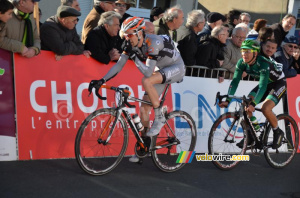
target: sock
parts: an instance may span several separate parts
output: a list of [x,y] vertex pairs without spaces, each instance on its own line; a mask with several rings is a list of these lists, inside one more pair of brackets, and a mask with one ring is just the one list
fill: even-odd
[[273,127],[273,132],[277,131],[279,127],[278,126],[274,128]]

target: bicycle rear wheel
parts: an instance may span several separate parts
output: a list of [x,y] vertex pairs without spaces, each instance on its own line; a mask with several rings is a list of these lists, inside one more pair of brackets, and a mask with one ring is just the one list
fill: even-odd
[[[209,155],[215,155],[211,157],[211,159],[213,164],[218,168],[222,170],[229,170],[235,167],[240,161],[235,161],[231,158],[235,155],[242,155],[245,153],[247,145],[247,134],[244,130],[245,126],[243,126],[242,121],[238,126],[238,121],[239,119],[236,113],[229,112],[220,116],[214,123],[212,127],[209,135],[208,146]],[[242,140],[244,138],[243,148],[239,148],[236,144]],[[238,131],[235,133],[236,129]]]
[[151,144],[152,144],[151,148],[157,147],[159,149],[152,151],[152,157],[153,161],[157,167],[161,170],[165,172],[173,172],[178,170],[183,167],[187,163],[176,163],[181,151],[194,151],[196,143],[196,135],[197,137],[196,127],[194,121],[190,115],[185,112],[181,111],[173,111],[166,115],[166,124],[162,128],[160,132],[157,136],[153,137]]
[[110,139],[106,142],[114,122],[116,119],[116,109],[99,109],[94,112],[87,117],[81,125],[78,131],[75,142],[75,154],[77,161],[79,165],[83,170],[89,174],[94,175],[102,175],[107,173],[114,169],[119,163],[123,157],[125,153],[128,143],[128,130],[127,125],[125,119],[121,116],[117,121],[114,129]]
[[272,149],[271,146],[273,142],[273,131],[271,126],[269,125],[267,129],[266,128],[266,133],[264,139],[264,144],[268,146],[267,147],[264,151],[265,157],[270,166],[274,168],[282,168],[288,165],[292,160],[296,152],[297,152],[299,140],[299,134],[297,125],[294,119],[290,116],[286,114],[282,114],[277,116],[278,124],[279,128],[284,132],[284,137],[282,141],[282,145],[276,150]]

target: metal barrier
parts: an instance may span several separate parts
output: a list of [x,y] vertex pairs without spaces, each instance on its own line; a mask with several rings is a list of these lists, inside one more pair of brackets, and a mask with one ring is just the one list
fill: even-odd
[[[196,65],[192,66],[187,66],[186,69],[186,76],[196,77],[213,78],[218,78],[219,74],[223,73],[224,78],[227,79],[232,79],[233,77],[233,73],[230,72],[226,69],[221,68],[211,69],[205,66],[201,66]],[[252,77],[251,78],[248,74],[247,76],[242,79],[242,80],[251,81],[258,81]]]

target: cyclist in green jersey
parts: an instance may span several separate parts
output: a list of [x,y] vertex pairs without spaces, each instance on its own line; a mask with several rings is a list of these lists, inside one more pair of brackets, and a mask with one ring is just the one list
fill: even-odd
[[[260,46],[258,42],[254,40],[245,40],[242,44],[241,48],[242,58],[238,61],[234,75],[228,91],[228,95],[234,95],[244,71],[248,74],[255,78],[259,80],[259,84],[249,93],[249,97],[252,98],[252,101],[246,110],[251,118],[253,112],[255,111],[255,106],[259,103],[263,101],[262,112],[267,119],[270,123],[273,129],[274,135],[272,148],[275,149],[279,148],[281,146],[281,142],[284,135],[283,131],[278,127],[278,123],[277,119],[272,110],[275,107],[286,92],[286,80],[282,71],[282,65],[276,63],[265,57],[258,54],[260,50]],[[232,99],[228,98],[219,104],[220,108],[227,107],[231,100]],[[241,147],[243,144],[243,139],[237,146]],[[248,144],[252,144],[253,139],[250,138]]]

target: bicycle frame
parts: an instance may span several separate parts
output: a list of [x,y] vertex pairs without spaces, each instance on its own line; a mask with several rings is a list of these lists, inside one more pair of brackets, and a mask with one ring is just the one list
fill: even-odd
[[[250,130],[248,134],[250,134],[255,142],[255,145],[258,145],[260,149],[261,148],[265,149],[267,145],[264,145],[262,141],[259,140],[256,134],[256,132],[252,123],[245,109],[247,106],[245,102],[246,100],[245,96],[241,97],[238,97],[230,95],[228,97],[240,100],[242,100],[239,110],[234,113],[236,113],[238,118],[238,122],[237,126],[240,126],[241,121],[242,117],[246,123],[246,126],[244,127],[250,126],[249,129]],[[230,132],[235,124],[235,122],[233,122],[230,127],[226,136],[225,137],[224,141],[227,142],[234,143],[234,139],[235,135],[237,132],[238,128],[235,129],[232,140],[229,140],[227,139],[230,133]],[[264,130],[263,132],[262,130],[263,136],[265,135],[265,130],[267,129],[267,125]],[[261,112],[261,110],[260,108],[256,108],[254,109]],[[268,122],[268,121],[267,119],[264,124],[265,126]]]
[[[145,148],[144,142],[142,138],[139,133],[138,129],[136,127],[130,114],[127,109],[125,101],[125,97],[122,95],[119,100],[118,102],[118,106],[116,107],[116,111],[117,113],[116,118],[112,126],[107,139],[104,144],[107,144],[109,141],[111,137],[116,126],[116,124],[122,114],[124,117],[127,121],[137,141],[143,149],[144,148]],[[148,101],[143,100],[135,97],[128,96],[128,99],[135,102],[138,102],[146,104],[152,106],[152,103]],[[167,84],[165,90],[164,90],[162,98],[160,102],[160,106],[161,108],[163,104],[166,98],[166,97],[170,84]],[[135,106],[133,104],[132,106],[128,106],[131,108],[135,108]],[[154,148],[154,149],[163,148],[161,147],[156,147],[158,148]],[[164,147],[166,146],[170,146],[168,145],[164,145]],[[175,145],[173,144],[172,144],[170,145]]]

